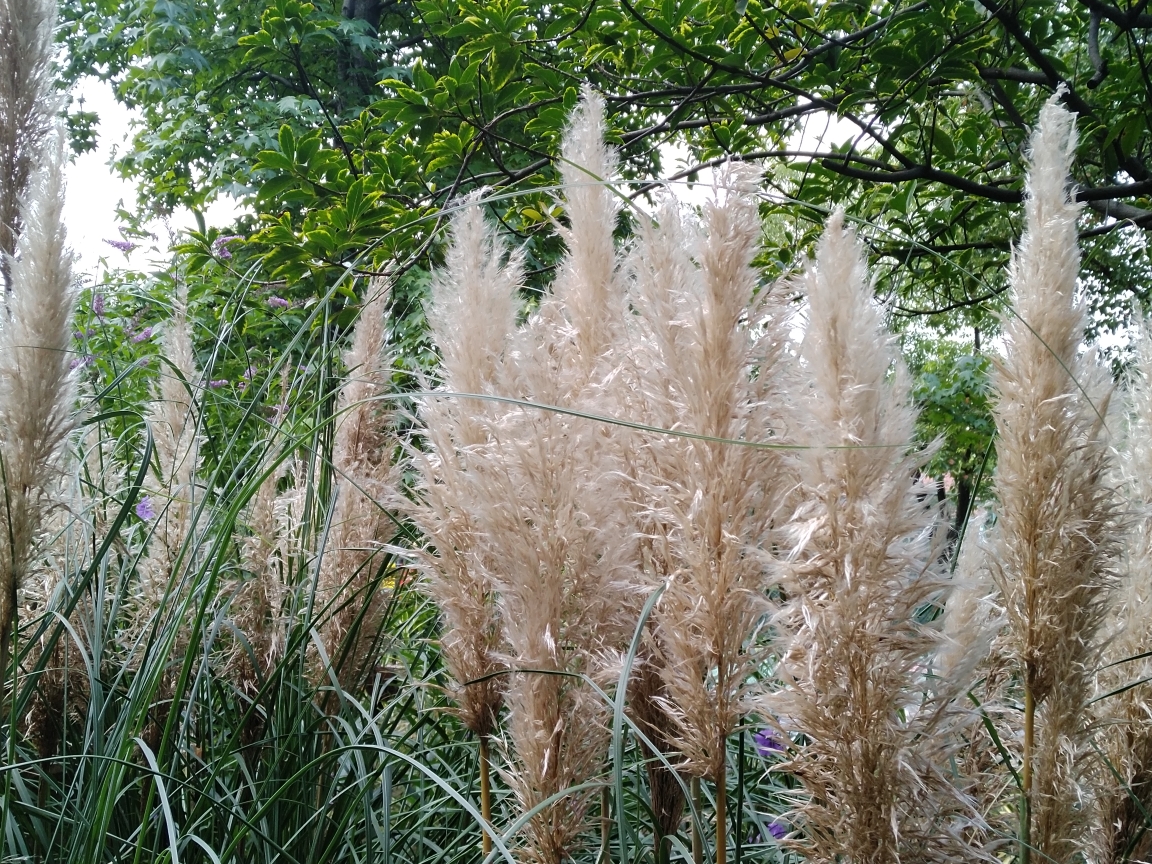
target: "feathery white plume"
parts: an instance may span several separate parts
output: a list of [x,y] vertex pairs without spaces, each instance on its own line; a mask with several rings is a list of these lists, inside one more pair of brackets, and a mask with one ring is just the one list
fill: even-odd
[[1084,756],[1087,701],[1102,645],[1101,630],[1114,577],[1116,506],[1105,479],[1108,468],[1104,421],[1110,386],[1109,376],[1090,353],[1079,355],[1085,312],[1074,296],[1079,265],[1076,224],[1079,207],[1069,198],[1068,172],[1075,149],[1074,117],[1058,105],[1059,94],[1045,104],[1033,139],[1027,188],[1025,233],[1012,258],[1010,274],[1015,314],[1004,323],[1005,353],[994,378],[1000,395],[994,411],[998,432],[996,487],[1000,503],[992,541],[992,571],[1003,598],[1008,625],[1007,645],[1022,678],[1025,713],[1021,772],[1027,812],[1022,819],[1022,847],[1030,844],[1045,861],[1073,862],[1087,834],[1086,790],[1078,783],[1077,761]]

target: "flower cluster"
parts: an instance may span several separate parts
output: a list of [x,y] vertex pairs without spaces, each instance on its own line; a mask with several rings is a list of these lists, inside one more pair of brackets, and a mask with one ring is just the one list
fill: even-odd
[[213,252],[220,258],[224,260],[230,260],[233,256],[227,244],[237,240],[244,240],[245,238],[240,235],[227,235],[219,237],[213,241],[212,246]]

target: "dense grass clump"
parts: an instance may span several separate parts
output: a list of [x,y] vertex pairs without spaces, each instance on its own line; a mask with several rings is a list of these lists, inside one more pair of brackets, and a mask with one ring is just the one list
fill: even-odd
[[[916,446],[917,413],[908,376],[873,296],[861,244],[837,210],[811,262],[789,282],[765,284],[753,266],[761,233],[755,173],[731,166],[697,212],[666,198],[653,213],[633,212],[633,241],[618,249],[619,202],[600,98],[588,91],[574,113],[563,147],[564,255],[551,293],[522,309],[523,258],[486,222],[480,197],[456,203],[444,268],[434,275],[427,313],[439,366],[422,374],[395,363],[390,284],[341,282],[300,312],[284,343],[232,383],[212,373],[244,352],[222,332],[197,331],[196,298],[178,278],[157,333],[123,329],[160,347],[119,367],[71,357],[74,296],[61,224],[60,144],[51,132],[17,138],[39,170],[0,194],[16,196],[18,241],[6,252],[0,338],[0,746],[0,819],[5,861],[403,862],[522,861],[538,864],[728,860],[1118,862],[1146,855],[1152,754],[1148,704],[1150,359],[1147,337],[1122,395],[1083,341],[1084,313],[1076,298],[1075,208],[1068,190],[1073,118],[1051,101],[1034,136],[1024,236],[1010,270],[1015,304],[996,369],[998,456],[987,517],[951,521],[922,472],[938,445]],[[0,0],[0,32],[26,14],[40,35],[49,7]],[[4,98],[47,99],[36,75],[3,79]],[[127,295],[93,298],[91,316],[105,323]],[[260,290],[247,279],[237,289],[237,310]]]

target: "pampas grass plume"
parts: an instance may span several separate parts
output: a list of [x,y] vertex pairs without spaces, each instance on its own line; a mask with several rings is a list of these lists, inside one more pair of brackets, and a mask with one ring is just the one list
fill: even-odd
[[[426,589],[440,607],[443,624],[441,644],[446,663],[456,682],[455,696],[464,725],[480,738],[483,748],[495,727],[505,682],[497,673],[506,667],[500,656],[502,633],[492,581],[487,574],[494,564],[483,559],[483,545],[471,513],[474,500],[473,472],[483,470],[484,446],[490,440],[494,409],[489,403],[449,397],[428,399],[421,414],[427,451],[412,450],[412,458],[421,475],[417,498],[409,510],[432,546],[420,558]],[[516,321],[521,262],[517,254],[506,259],[506,247],[486,221],[479,198],[464,201],[453,223],[446,265],[434,278],[431,302],[427,313],[434,341],[440,351],[444,389],[454,393],[490,394]]]
[[[381,634],[380,627],[390,594],[375,582],[377,557],[394,533],[394,523],[384,504],[393,497],[394,477],[392,463],[394,440],[391,431],[391,412],[383,408],[379,398],[387,392],[391,379],[386,352],[386,314],[390,292],[383,282],[373,281],[352,335],[352,341],[344,359],[348,372],[338,397],[332,458],[335,492],[328,540],[318,575],[316,601],[326,618],[321,628],[322,642],[342,688],[351,691],[361,686],[373,668]],[[346,637],[355,630],[351,643]]]
[[75,298],[63,223],[63,142],[58,137],[45,152],[45,164],[33,179],[28,203],[23,212],[25,229],[20,238],[16,258],[11,261],[11,286],[0,327],[0,466],[3,496],[0,502],[0,642],[0,675],[6,675],[18,589],[29,572],[43,521],[50,508],[60,453],[72,425],[75,394],[70,368],[71,318]]
[[795,820],[805,831],[795,844],[809,860],[871,862],[965,860],[966,846],[953,832],[960,800],[942,774],[940,714],[924,703],[925,669],[939,643],[934,631],[919,624],[916,613],[943,590],[941,575],[932,568],[940,553],[932,541],[938,517],[928,488],[913,480],[929,452],[911,450],[916,416],[910,397],[908,378],[875,303],[859,243],[838,211],[829,220],[815,258],[802,278],[809,314],[794,397],[799,437],[808,448],[798,453],[801,503],[790,527],[795,545],[784,584],[790,601],[779,620],[791,637],[779,670],[785,688],[767,701],[786,734],[802,736],[780,770],[795,772],[807,793],[797,799]]
[[[635,482],[647,510],[639,518],[647,539],[646,569],[652,582],[666,585],[654,614],[664,690],[659,701],[670,716],[683,770],[716,785],[716,860],[723,862],[727,853],[726,760],[728,738],[751,708],[748,683],[763,658],[765,646],[755,643],[757,628],[769,610],[766,595],[772,569],[761,550],[770,546],[770,531],[783,506],[788,485],[778,453],[734,444],[655,435],[645,441]],[[757,295],[757,278],[750,265],[761,233],[755,195],[758,174],[738,165],[723,176],[698,225],[686,225],[675,203],[665,202],[654,224],[644,225],[633,268],[632,307],[638,395],[631,400],[647,424],[725,439],[786,441],[786,434],[775,408],[780,404],[780,357],[785,341],[786,315],[768,289]]]
[[7,293],[12,292],[12,258],[16,253],[18,240],[27,222],[28,214],[23,212],[22,202],[27,198],[41,154],[50,135],[58,101],[53,92],[52,61],[56,5],[52,0],[0,0],[0,275]]
[[1140,329],[1134,361],[1128,376],[1125,435],[1119,447],[1119,485],[1131,507],[1124,538],[1119,588],[1110,609],[1107,627],[1110,633],[1096,680],[1102,698],[1094,704],[1095,728],[1107,764],[1100,772],[1101,780],[1097,803],[1098,823],[1091,843],[1090,860],[1099,864],[1146,859],[1152,854],[1152,836],[1147,831],[1146,813],[1152,805],[1152,705],[1146,685],[1130,686],[1152,678],[1152,659],[1142,656],[1152,644],[1152,491],[1152,335],[1146,320]]
[[[155,448],[155,473],[146,484],[145,491],[156,512],[147,553],[140,565],[140,586],[133,637],[143,631],[152,617],[163,612],[167,600],[182,590],[182,574],[187,570],[190,551],[186,546],[191,535],[200,492],[197,477],[200,467],[200,409],[196,396],[204,382],[196,361],[188,317],[186,288],[182,287],[176,299],[173,317],[162,335],[162,343],[170,365],[163,367],[148,417]],[[182,646],[188,636],[181,627],[176,645]]]
[[1076,219],[1079,209],[1068,196],[1068,173],[1075,146],[1074,119],[1053,97],[1043,108],[1033,137],[1026,203],[1026,230],[1009,269],[1016,314],[1004,323],[1005,353],[994,378],[1000,394],[994,412],[999,435],[996,486],[1000,504],[992,545],[992,566],[1008,620],[1007,645],[1023,679],[1024,730],[1021,856],[1026,863],[1033,847],[1046,861],[1073,862],[1087,834],[1086,792],[1077,781],[1077,762],[1084,755],[1086,710],[1094,670],[1101,651],[1101,631],[1113,578],[1116,508],[1105,478],[1108,465],[1103,422],[1110,382],[1092,354],[1079,355],[1085,313],[1075,297],[1078,262]]

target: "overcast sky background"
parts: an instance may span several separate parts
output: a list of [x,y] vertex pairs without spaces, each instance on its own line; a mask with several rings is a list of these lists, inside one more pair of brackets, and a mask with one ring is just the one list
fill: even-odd
[[[133,113],[116,101],[110,85],[93,78],[82,79],[73,93],[74,99],[83,99],[84,110],[96,111],[100,119],[96,149],[75,158],[66,170],[67,188],[64,216],[69,244],[79,258],[74,271],[90,280],[105,265],[112,269],[129,266],[145,269],[150,262],[160,263],[165,258],[143,247],[126,254],[108,245],[105,240],[122,240],[115,213],[121,205],[130,210],[136,205],[136,185],[119,177],[109,163],[114,154],[123,152],[131,138]],[[195,227],[195,220],[190,211],[184,210],[174,214],[167,223],[157,221],[149,225],[159,249],[165,250],[180,231]],[[206,219],[209,225],[226,226],[232,222],[238,210],[230,199],[224,199],[208,209]]]

